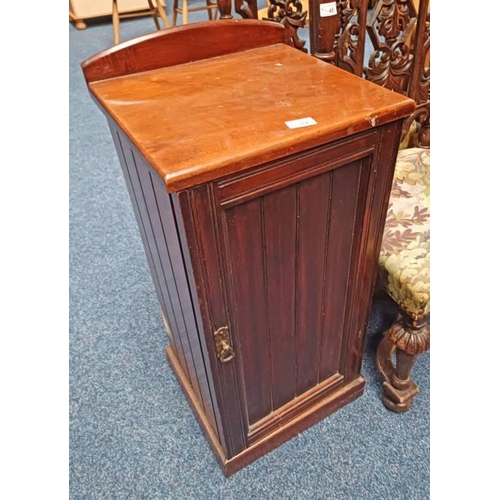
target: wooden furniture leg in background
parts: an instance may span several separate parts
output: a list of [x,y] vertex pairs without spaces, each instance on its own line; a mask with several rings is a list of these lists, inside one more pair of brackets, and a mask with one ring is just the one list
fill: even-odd
[[159,30],[161,29],[159,22],[157,18],[156,11],[153,5],[152,0],[148,0],[149,9],[152,17],[155,24],[156,29]]
[[[404,412],[410,409],[413,403],[413,398],[420,390],[411,377],[411,370],[419,354],[430,349],[430,327],[425,317],[414,320],[405,313],[401,313],[395,323],[384,334],[377,351],[377,368],[384,379],[383,386],[384,390],[383,403],[390,410],[396,412]],[[395,367],[392,360],[395,351],[396,362]]]
[[173,4],[172,25],[175,26],[177,25],[177,18],[178,14],[182,14],[183,21],[183,25],[188,24],[188,16],[190,12],[195,12],[203,10],[207,10],[209,20],[216,20],[219,8],[218,4],[213,2],[210,0],[206,0],[206,7],[197,7],[189,8],[188,4],[188,0],[182,0],[182,10],[178,6],[179,0],[174,0]]
[[115,44],[119,43],[119,23],[120,19],[147,16],[152,16],[157,30],[161,29],[159,22],[158,17],[162,19],[165,27],[171,27],[164,9],[164,5],[161,0],[147,0],[147,7],[144,0],[69,0],[69,21],[74,23],[76,29],[82,30],[87,27],[85,20],[108,16],[112,16],[113,29]]
[[[210,21],[214,19],[214,17],[211,10],[210,5],[212,5],[210,0],[206,0],[207,9],[208,17]],[[217,15],[217,11],[215,14],[215,19]]]
[[74,22],[75,26],[76,29],[81,30],[82,30],[86,29],[87,25],[86,24],[82,18],[78,18],[74,16],[74,15],[70,10],[69,14],[70,22]]
[[112,21],[113,25],[114,43],[115,45],[119,43],[119,15],[118,11],[117,0],[113,0],[112,7]]
[[[156,0],[156,4],[158,12],[164,24],[165,28],[166,28],[170,27],[170,22],[169,24],[168,18],[162,4],[161,0]],[[159,26],[157,29],[161,29]],[[156,16],[155,19],[156,21]]]
[[[155,0],[156,4],[156,8],[154,5],[152,0],[148,0],[149,12],[153,19],[157,30],[162,29],[158,20],[158,15],[160,16],[166,28],[171,26],[169,22],[162,4],[160,0]],[[112,17],[114,40],[115,45],[120,42],[119,23],[121,18],[135,17],[138,14],[130,13],[125,13],[120,16],[118,8],[118,0],[112,0]]]

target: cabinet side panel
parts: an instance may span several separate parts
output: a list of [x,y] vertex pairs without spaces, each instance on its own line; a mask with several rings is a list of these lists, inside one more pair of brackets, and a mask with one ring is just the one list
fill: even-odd
[[[128,164],[127,163],[119,133],[110,121],[109,125],[112,138],[115,146],[131,201],[135,217],[137,222],[151,274],[157,297],[158,298],[162,314],[167,318],[171,318],[173,313],[172,311],[169,297],[164,297],[164,291],[160,285],[155,261],[152,256],[142,220],[142,214],[132,187]],[[172,334],[172,325],[170,328],[169,336]],[[169,338],[173,344],[173,338]]]
[[[168,232],[169,213],[160,214],[159,201],[154,190],[152,172],[148,168],[147,162],[138,154],[134,152],[134,160],[138,175],[139,187],[143,196],[149,220],[152,228],[154,245],[158,252],[162,269],[162,273],[169,291],[186,362],[189,379],[198,399],[203,407],[203,399],[199,383],[198,372],[204,368],[195,365],[191,337],[196,334],[196,325],[190,313],[186,310],[191,304],[188,296],[183,298],[186,294],[182,286],[178,281],[182,273],[183,263],[179,256],[173,254],[167,243],[167,238],[170,242],[178,236],[175,230]],[[163,211],[168,205],[164,203],[162,207]]]
[[[242,408],[240,406],[241,400],[238,385],[238,375],[234,362],[221,363],[216,356],[213,333],[219,328],[226,326],[231,330],[227,308],[227,292],[225,286],[227,279],[223,274],[220,248],[220,236],[215,213],[212,189],[211,185],[204,185],[185,191],[181,191],[178,196],[179,207],[189,245],[189,251],[203,327],[204,340],[221,417],[226,457],[230,459],[242,451],[246,445]],[[238,348],[234,345],[237,359],[238,355]]]
[[205,363],[201,348],[199,330],[203,326],[197,322],[195,315],[193,297],[189,285],[187,271],[190,266],[189,255],[183,255],[180,244],[181,237],[173,211],[171,195],[167,193],[164,182],[156,174],[149,172],[152,183],[153,193],[158,209],[160,229],[167,247],[168,257],[170,261],[175,285],[179,298],[183,317],[187,328],[190,351],[193,363],[190,367],[192,371],[192,376],[196,378],[201,398],[200,402],[212,428],[218,433],[211,392],[208,381]]
[[[207,346],[207,337],[204,331],[204,323],[199,301],[203,296],[200,283],[195,277],[195,273],[193,267],[192,255],[198,255],[199,249],[189,220],[185,223],[179,200],[179,194],[171,194],[172,208],[179,237],[179,241],[185,263],[186,276],[192,301],[193,309],[198,329],[197,329],[200,354],[205,370],[206,381],[209,391],[213,414],[216,424],[216,428],[219,442],[222,447],[224,456],[228,450],[224,433],[223,411],[217,395],[217,390],[219,389],[218,380],[213,376],[216,371],[211,364],[211,355],[209,346]],[[195,266],[198,266],[198,259],[195,259]],[[202,304],[206,302],[202,299]]]
[[202,411],[220,442],[224,446],[218,409],[214,404],[215,398],[202,349],[199,328],[203,328],[196,316],[195,308],[196,294],[192,292],[193,283],[189,283],[190,263],[189,255],[182,252],[180,239],[186,237],[178,223],[173,207],[172,195],[167,192],[164,183],[143,157],[117,127],[111,121],[110,126],[124,173],[139,227],[158,298],[167,324],[167,333],[186,380],[192,389]]
[[160,282],[157,258],[154,258],[151,250],[143,221],[143,212],[137,199],[131,179],[128,161],[130,161],[130,150],[129,146],[119,132],[115,125],[110,120],[109,125],[111,133],[120,162],[137,223],[151,274],[162,314],[167,321],[169,327],[167,334],[174,349],[179,356],[180,362],[184,370],[186,370],[186,365],[178,337],[177,327],[173,321],[174,314],[170,297]]
[[156,286],[157,295],[162,308],[162,312],[166,315],[172,336],[173,345],[182,368],[191,386],[197,382],[192,380],[191,371],[187,362],[191,361],[185,326],[177,293],[173,281],[161,252],[155,234],[140,178],[137,163],[137,153],[134,147],[128,140],[117,128],[110,124],[119,155],[131,198],[136,211],[136,216],[147,255],[151,273]]

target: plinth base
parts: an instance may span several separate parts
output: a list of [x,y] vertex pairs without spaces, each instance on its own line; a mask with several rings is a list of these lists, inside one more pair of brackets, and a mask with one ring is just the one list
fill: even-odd
[[316,405],[300,414],[275,431],[256,442],[233,458],[228,459],[208,421],[195,394],[183,372],[175,353],[171,347],[167,347],[166,351],[167,357],[198,419],[208,438],[214,452],[227,478],[244,467],[310,427],[327,416],[351,402],[363,394],[365,383],[364,377],[360,377],[319,401]]

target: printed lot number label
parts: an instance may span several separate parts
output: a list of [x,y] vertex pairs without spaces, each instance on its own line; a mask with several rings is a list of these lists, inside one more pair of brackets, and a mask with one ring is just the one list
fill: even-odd
[[286,121],[285,124],[288,128],[293,129],[311,126],[317,124],[317,123],[313,118],[309,117],[305,118],[304,118],[288,121]]
[[326,3],[320,4],[320,17],[328,17],[333,16],[337,14],[337,7],[336,2],[328,2],[330,3]]

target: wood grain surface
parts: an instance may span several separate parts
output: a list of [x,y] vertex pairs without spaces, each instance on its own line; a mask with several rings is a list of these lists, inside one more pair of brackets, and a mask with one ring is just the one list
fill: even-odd
[[[229,174],[247,169],[258,164],[381,125],[409,114],[415,108],[412,100],[368,82],[283,44],[277,44],[207,60],[91,83],[90,90],[104,108],[148,160],[165,182],[170,192],[188,188]],[[318,125],[295,129],[289,129],[284,122],[311,116]]]

